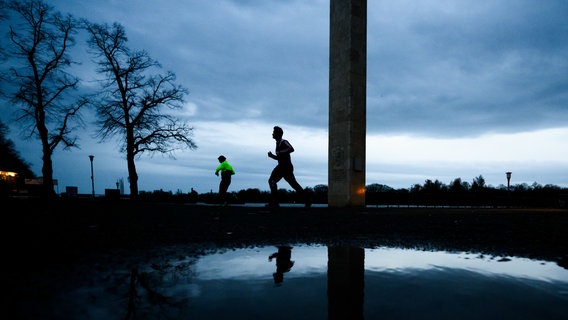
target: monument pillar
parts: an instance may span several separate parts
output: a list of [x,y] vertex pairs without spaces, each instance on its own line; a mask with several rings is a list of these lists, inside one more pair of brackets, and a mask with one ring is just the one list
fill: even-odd
[[360,207],[365,206],[365,175],[366,125],[366,84],[367,0],[330,0],[330,55],[329,78],[329,129],[328,162],[328,207]]

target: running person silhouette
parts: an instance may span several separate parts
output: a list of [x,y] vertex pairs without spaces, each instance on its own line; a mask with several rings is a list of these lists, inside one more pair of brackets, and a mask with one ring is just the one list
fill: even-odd
[[268,157],[278,161],[277,165],[273,170],[268,181],[270,188],[272,197],[271,202],[266,206],[273,207],[279,207],[278,190],[277,183],[283,178],[295,191],[307,208],[311,207],[311,202],[306,192],[297,181],[294,174],[294,168],[291,159],[291,154],[295,150],[287,140],[283,139],[283,129],[278,126],[274,126],[272,136],[276,143],[275,154],[270,151],[268,153]]
[[228,201],[229,199],[227,195],[227,191],[231,183],[231,176],[235,174],[233,167],[228,163],[226,157],[221,154],[218,158],[219,164],[216,168],[215,175],[219,176],[219,172],[221,172],[221,180],[219,186],[219,192],[220,200],[223,205],[228,205]]

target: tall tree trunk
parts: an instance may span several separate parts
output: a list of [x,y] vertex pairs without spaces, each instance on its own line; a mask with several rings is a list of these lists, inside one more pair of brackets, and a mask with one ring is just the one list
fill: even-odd
[[129,176],[130,192],[130,198],[133,199],[137,199],[138,195],[138,178],[135,165],[134,156],[132,155],[127,155],[128,171]]

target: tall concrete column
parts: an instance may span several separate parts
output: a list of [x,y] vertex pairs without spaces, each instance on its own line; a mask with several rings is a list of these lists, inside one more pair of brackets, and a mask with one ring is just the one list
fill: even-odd
[[328,163],[328,206],[333,207],[359,207],[365,205],[366,98],[366,82],[367,0],[330,0],[330,53],[329,88],[329,130]]

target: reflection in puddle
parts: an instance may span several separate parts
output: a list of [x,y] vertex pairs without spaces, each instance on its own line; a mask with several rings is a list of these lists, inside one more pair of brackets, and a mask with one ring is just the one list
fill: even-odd
[[135,278],[131,269],[101,271],[86,285],[63,292],[53,301],[54,306],[44,306],[59,319],[125,319],[129,309],[131,318],[146,319],[246,319],[406,319],[411,318],[434,319],[477,319],[482,318],[565,319],[568,312],[568,271],[553,263],[512,257],[495,257],[464,253],[434,252],[392,248],[365,249],[356,247],[291,245],[261,247],[220,251],[197,257],[178,255],[162,258],[158,261],[147,261],[147,265],[138,265]]

